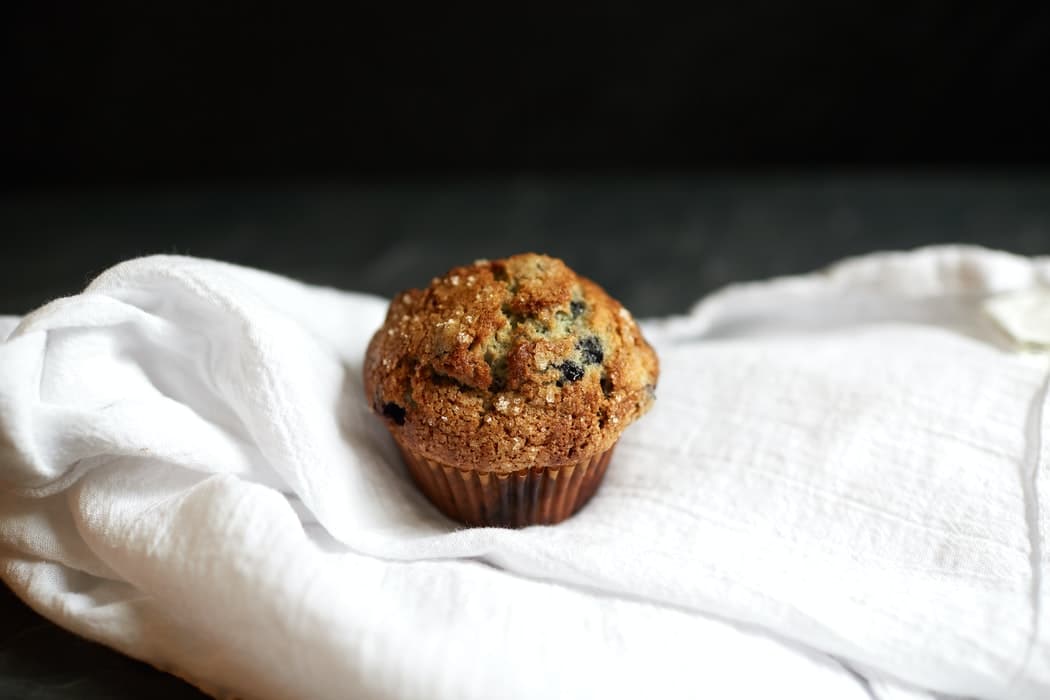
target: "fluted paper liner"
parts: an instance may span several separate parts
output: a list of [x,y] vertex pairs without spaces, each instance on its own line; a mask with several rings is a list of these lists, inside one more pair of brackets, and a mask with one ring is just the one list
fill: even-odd
[[518,471],[502,473],[478,471],[435,462],[402,447],[401,452],[416,483],[429,500],[450,518],[472,526],[521,527],[538,524],[554,524],[566,519],[585,505],[598,488],[613,452],[611,448],[586,460],[568,465],[526,468]]

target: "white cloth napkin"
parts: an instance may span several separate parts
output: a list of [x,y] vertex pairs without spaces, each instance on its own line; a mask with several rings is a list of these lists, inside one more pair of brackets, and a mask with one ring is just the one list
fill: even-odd
[[364,347],[386,310],[381,299],[306,286],[271,274],[211,261],[163,256],[130,261],[105,272],[82,293],[0,325],[0,436],[0,576],[27,604],[68,629],[177,674],[216,695],[256,698],[772,697],[881,698],[929,697],[929,692],[1007,699],[1050,698],[1048,425],[1046,355],[1021,352],[984,309],[987,300],[1050,285],[1050,263],[972,248],[947,247],[853,259],[820,274],[732,287],[703,301],[689,315],[644,324],[663,362],[655,409],[626,431],[602,488],[586,510],[562,525],[519,530],[461,529],[443,518],[413,489],[383,427],[366,409],[359,376]]

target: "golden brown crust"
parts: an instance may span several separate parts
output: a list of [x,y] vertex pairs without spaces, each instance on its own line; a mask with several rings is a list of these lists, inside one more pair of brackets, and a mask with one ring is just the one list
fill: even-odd
[[529,467],[571,464],[612,447],[625,427],[650,408],[658,373],[657,358],[628,312],[594,283],[573,273],[561,260],[531,253],[454,268],[424,290],[406,290],[392,301],[386,320],[369,343],[364,370],[365,392],[374,410],[384,417],[401,446],[439,462],[480,471],[509,472]]

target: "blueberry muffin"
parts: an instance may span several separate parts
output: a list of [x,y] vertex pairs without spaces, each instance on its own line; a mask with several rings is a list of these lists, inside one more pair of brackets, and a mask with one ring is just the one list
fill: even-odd
[[385,321],[369,343],[364,371],[366,397],[386,423],[420,489],[444,514],[470,525],[520,526],[561,521],[584,505],[599,485],[621,431],[650,408],[658,375],[658,360],[628,311],[593,282],[574,273],[560,260],[542,255],[524,254],[452,269],[424,290],[408,290],[394,298]]

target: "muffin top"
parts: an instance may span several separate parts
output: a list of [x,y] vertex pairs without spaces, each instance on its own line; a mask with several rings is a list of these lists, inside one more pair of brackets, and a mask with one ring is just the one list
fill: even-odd
[[529,253],[494,261],[478,261],[434,279],[426,290],[406,290],[393,300],[384,323],[369,343],[364,370],[365,395],[403,446],[433,460],[466,469],[501,472],[574,463],[612,447],[625,427],[651,407],[658,374],[657,358],[628,311],[593,282],[576,274],[559,259]]

